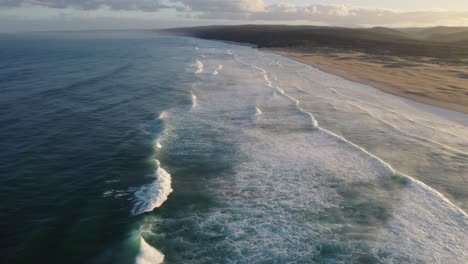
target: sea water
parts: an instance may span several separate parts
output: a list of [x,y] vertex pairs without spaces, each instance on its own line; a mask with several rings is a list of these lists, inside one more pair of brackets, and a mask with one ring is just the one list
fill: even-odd
[[462,263],[468,262],[468,218],[464,210],[468,207],[468,116],[415,103],[317,70],[289,59],[250,48],[183,37],[162,36],[152,32],[103,32],[12,34],[0,36],[0,142],[2,147],[0,169],[1,260],[5,263]]

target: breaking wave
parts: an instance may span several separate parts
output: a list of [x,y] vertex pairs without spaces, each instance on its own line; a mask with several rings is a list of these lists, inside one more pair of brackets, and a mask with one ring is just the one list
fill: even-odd
[[196,108],[198,105],[197,99],[198,99],[196,95],[195,95],[193,91],[191,91],[191,97],[192,105],[192,109]]
[[[220,61],[226,57],[225,49],[217,53],[213,48],[204,61],[215,76],[224,67],[229,70],[215,78],[201,74],[185,95],[187,100],[183,112],[171,116],[171,158],[177,159],[182,169],[190,195],[167,205],[163,215],[149,214],[155,238],[149,242],[160,240],[165,244],[166,261],[171,263],[218,262],[263,262],[273,258],[280,262],[338,262],[346,260],[357,262],[364,260],[374,263],[423,263],[453,257],[452,263],[459,263],[464,257],[463,231],[466,226],[466,213],[455,205],[442,194],[422,182],[392,168],[393,162],[380,152],[368,147],[347,134],[329,127],[326,119],[328,112],[333,117],[336,109],[354,111],[364,118],[370,118],[352,105],[372,113],[376,110],[349,97],[344,100],[323,85],[309,89],[301,80],[292,80],[282,74],[290,67],[280,65],[280,60],[271,60],[265,63],[249,55],[227,53],[234,60]],[[138,214],[150,211],[162,204],[171,192],[170,176],[158,163],[155,181],[139,190],[139,202],[131,213]],[[161,263],[165,257],[141,238],[141,250],[136,263]],[[361,119],[348,118],[355,112],[345,112],[342,122],[360,122]],[[198,109],[190,112],[189,95],[192,110],[198,105],[197,96],[202,100]],[[401,117],[418,122],[412,115],[406,116]],[[267,66],[282,67],[278,72]],[[161,187],[165,178],[169,188]],[[156,148],[162,147],[158,138]],[[203,62],[198,68],[203,72]],[[182,193],[187,190],[177,188]]]
[[196,68],[195,74],[200,74],[204,72],[204,65],[200,60],[196,60],[195,64],[197,69]]
[[137,255],[135,263],[138,264],[159,264],[164,262],[164,255],[156,249],[152,247],[145,241],[143,237],[140,237],[140,250],[138,255]]
[[[307,114],[311,118],[313,127],[318,129],[340,140],[341,141],[346,143],[358,150],[364,153],[379,163],[387,170],[394,175],[402,175],[435,195],[440,198],[456,211],[465,217],[467,217],[468,215],[465,211],[460,208],[453,203],[443,194],[411,176],[401,173],[397,173],[395,169],[389,164],[377,156],[371,153],[362,147],[335,133],[319,126],[318,122],[311,113],[303,110],[300,106],[300,101],[297,99],[289,95],[282,89],[278,86],[273,86],[273,84],[270,80],[268,76],[268,72],[264,69],[255,65],[246,63],[237,58],[233,59],[242,64],[256,69],[261,72],[266,83],[268,87],[273,88],[279,91],[284,96],[295,102],[297,109],[302,113]],[[428,140],[428,141],[442,146],[454,151],[464,154],[466,153],[452,148],[439,143]],[[338,92],[332,88],[332,90],[336,93]],[[297,89],[302,90],[298,87],[296,86]]]
[[223,69],[223,65],[218,65],[218,67],[213,71],[213,75],[218,75],[221,70]]
[[259,107],[256,107],[256,115],[261,115],[263,113]]
[[153,176],[155,179],[152,183],[145,185],[135,192],[134,196],[136,201],[132,210],[132,215],[139,215],[144,213],[153,211],[156,208],[160,207],[168,198],[168,197],[173,190],[171,186],[171,175],[161,167],[159,160],[155,160],[156,166],[157,168]]

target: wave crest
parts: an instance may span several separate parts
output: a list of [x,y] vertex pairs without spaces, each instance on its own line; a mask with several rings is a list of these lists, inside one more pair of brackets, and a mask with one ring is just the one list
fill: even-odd
[[134,194],[136,201],[134,206],[132,210],[132,215],[139,215],[144,213],[153,211],[156,208],[160,207],[168,198],[168,197],[173,190],[171,186],[171,175],[160,166],[160,162],[157,160],[155,160],[157,169],[154,175],[156,179],[153,182],[142,187]]
[[199,74],[204,72],[204,65],[200,60],[196,60],[195,65],[196,63],[197,71],[196,69],[195,74]]
[[220,64],[216,69],[216,70],[213,71],[213,75],[218,75],[221,70],[223,69],[223,65]]
[[140,237],[140,251],[136,258],[135,264],[158,264],[163,263],[164,259],[164,255],[156,249],[150,246],[143,238],[144,237]]

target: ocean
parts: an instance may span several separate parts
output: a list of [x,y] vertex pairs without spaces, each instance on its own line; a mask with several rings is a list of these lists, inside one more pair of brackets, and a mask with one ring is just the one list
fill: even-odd
[[0,34],[0,257],[0,263],[349,263],[468,263],[468,254],[468,115],[420,104],[328,74],[286,58],[247,47],[186,37],[161,35],[150,31],[98,31],[92,32]]

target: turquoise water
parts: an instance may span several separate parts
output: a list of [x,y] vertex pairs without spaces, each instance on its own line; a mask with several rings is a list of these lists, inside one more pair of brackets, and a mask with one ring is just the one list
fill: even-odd
[[10,35],[0,35],[0,144],[3,150],[0,154],[0,223],[1,263],[462,263],[467,261],[468,218],[462,208],[466,207],[468,160],[468,116],[419,105],[322,72],[281,57],[260,52],[250,48],[188,38],[157,35],[151,32],[89,32]]

